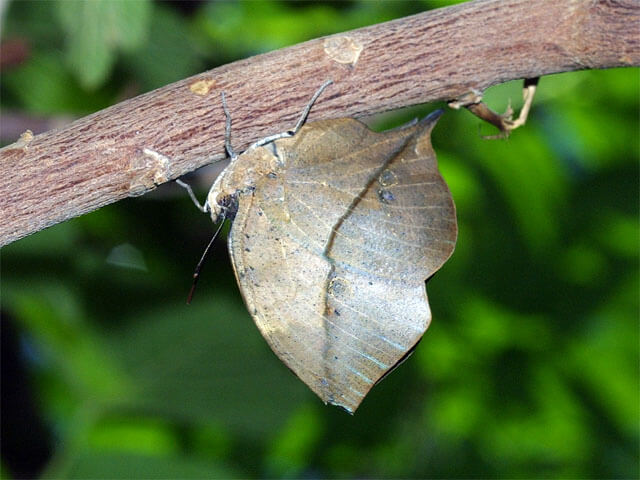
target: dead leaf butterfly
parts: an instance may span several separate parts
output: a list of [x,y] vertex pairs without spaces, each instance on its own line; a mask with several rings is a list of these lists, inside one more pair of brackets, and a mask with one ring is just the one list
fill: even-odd
[[315,95],[294,130],[259,141],[238,156],[233,153],[229,142],[230,118],[223,99],[227,120],[227,147],[232,159],[208,193],[207,206],[215,223],[225,218],[230,210],[236,210],[227,244],[237,280],[251,316],[276,355],[324,401],[354,412],[372,387],[410,353],[427,329],[431,316],[424,282],[452,255],[457,235],[455,208],[449,189],[440,174],[429,136],[442,111],[437,111],[418,122],[397,129],[376,133],[352,117],[303,123],[313,102],[330,82],[326,83]]

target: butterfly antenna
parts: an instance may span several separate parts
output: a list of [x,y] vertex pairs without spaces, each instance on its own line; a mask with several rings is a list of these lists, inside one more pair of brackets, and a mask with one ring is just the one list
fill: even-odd
[[199,279],[200,273],[203,266],[206,258],[211,247],[213,243],[220,231],[223,225],[225,218],[223,217],[220,222],[218,227],[208,244],[204,251],[202,256],[197,265],[194,272],[193,277],[192,285],[187,298],[187,304],[191,304],[192,299],[195,292],[196,286]]

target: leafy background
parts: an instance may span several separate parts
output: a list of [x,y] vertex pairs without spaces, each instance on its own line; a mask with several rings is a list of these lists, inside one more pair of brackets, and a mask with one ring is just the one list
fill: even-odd
[[[542,78],[529,123],[506,141],[484,141],[479,134],[495,133],[466,112],[448,111],[433,135],[442,170],[457,203],[461,236],[454,256],[428,284],[434,321],[414,355],[372,391],[354,417],[322,403],[277,360],[260,336],[244,307],[229,264],[223,234],[214,248],[192,307],[184,305],[192,270],[214,227],[173,183],[143,197],[126,200],[20,240],[2,249],[2,477],[108,478],[361,477],[500,477],[637,478],[639,437],[638,223],[639,77],[637,68],[556,75]],[[95,0],[3,3],[2,134],[5,145],[26,128],[41,131],[217,65],[320,36],[444,6],[452,2],[163,2]],[[503,110],[510,98],[519,107],[521,85],[515,82],[490,89],[485,97],[493,108]],[[392,127],[434,109],[433,105],[389,113],[372,120],[378,128]],[[215,173],[205,169],[189,178],[203,196]]]

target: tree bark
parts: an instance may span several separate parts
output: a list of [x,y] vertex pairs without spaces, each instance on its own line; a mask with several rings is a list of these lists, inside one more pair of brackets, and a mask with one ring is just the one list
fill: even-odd
[[65,127],[17,142],[0,150],[0,246],[44,228],[127,197],[140,195],[199,167],[224,158],[224,117],[219,94],[225,90],[233,121],[232,142],[238,151],[257,139],[291,128],[314,91],[327,79],[335,80],[312,109],[310,120],[350,116],[359,117],[419,103],[451,99],[510,80],[585,69],[640,65],[639,33],[640,3],[636,0],[478,0],[310,41],[226,65],[133,98],[78,120]]

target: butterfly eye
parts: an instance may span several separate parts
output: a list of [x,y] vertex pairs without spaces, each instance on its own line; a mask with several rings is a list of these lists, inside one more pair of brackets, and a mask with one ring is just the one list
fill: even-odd
[[231,201],[231,196],[229,195],[223,195],[225,196],[221,196],[217,201],[218,205],[223,208],[227,208],[230,205]]
[[233,220],[237,212],[238,204],[237,197],[234,195],[225,195],[218,199],[218,204],[221,208],[224,218]]

